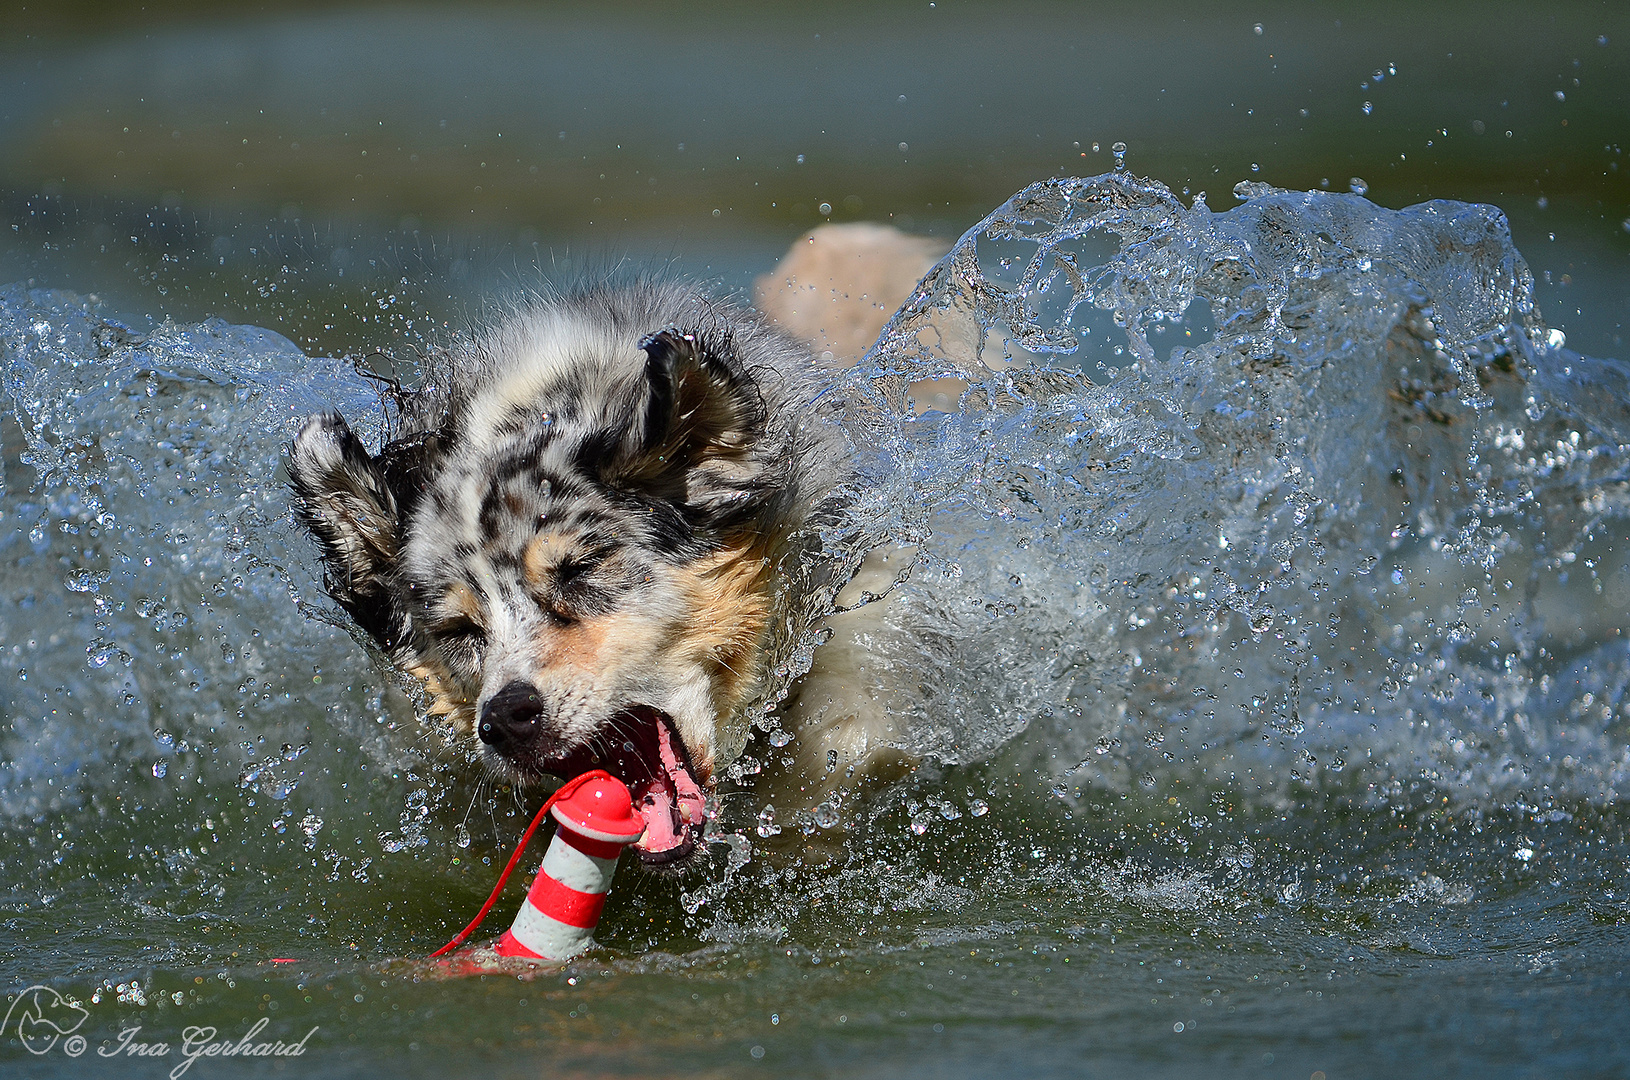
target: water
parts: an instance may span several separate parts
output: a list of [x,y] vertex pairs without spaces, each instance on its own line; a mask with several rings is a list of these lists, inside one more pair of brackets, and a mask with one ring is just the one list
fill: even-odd
[[[318,587],[310,544],[288,522],[280,454],[296,422],[320,401],[347,412],[365,436],[378,428],[374,387],[345,361],[314,360],[271,331],[128,318],[85,296],[20,287],[0,291],[8,418],[0,509],[5,951],[11,992],[42,982],[89,1011],[83,1030],[95,1066],[55,1048],[36,1058],[6,1032],[7,1067],[39,1076],[112,1065],[121,1029],[169,1042],[167,1058],[121,1060],[140,1075],[167,1073],[189,1025],[295,1041],[317,1026],[294,1070],[322,1075],[699,1071],[927,1075],[1617,1074],[1629,1063],[1624,927],[1630,915],[1625,365],[1572,353],[1533,307],[1534,281],[1493,208],[1434,201],[1401,212],[1358,197],[1248,186],[1224,213],[1127,170],[1028,188],[972,229],[838,389],[865,479],[832,540],[857,553],[879,541],[916,545],[920,561],[893,598],[883,660],[932,689],[898,703],[923,767],[896,788],[843,808],[847,857],[823,869],[784,865],[754,848],[758,807],[748,794],[727,795],[705,872],[680,884],[627,874],[614,886],[598,949],[557,974],[438,980],[422,957],[478,908],[532,803],[482,783],[415,718],[412,701],[355,639]],[[923,377],[963,378],[962,409],[915,416],[910,384]],[[201,1060],[191,1074],[271,1071],[276,1062]],[[782,744],[769,733],[748,748],[762,760]]]

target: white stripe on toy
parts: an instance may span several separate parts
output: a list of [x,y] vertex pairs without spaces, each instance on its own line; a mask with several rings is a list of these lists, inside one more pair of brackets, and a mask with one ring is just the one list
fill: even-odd
[[587,946],[598,923],[622,847],[639,839],[645,823],[635,812],[626,786],[609,778],[593,778],[553,806],[552,813],[560,823],[543,863],[514,922],[494,947],[500,956],[555,961],[567,960]]

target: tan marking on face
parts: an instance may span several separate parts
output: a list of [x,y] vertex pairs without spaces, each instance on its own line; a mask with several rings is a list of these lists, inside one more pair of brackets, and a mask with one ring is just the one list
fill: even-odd
[[[537,642],[536,656],[539,667],[545,671],[556,668],[575,668],[587,671],[600,671],[622,658],[642,655],[645,651],[639,638],[640,619],[622,615],[612,615],[579,622],[553,629]],[[612,654],[607,656],[608,644],[612,647]]]
[[479,626],[483,624],[484,614],[480,600],[472,589],[464,582],[455,582],[447,590],[433,612],[437,620],[444,624],[466,622]]
[[691,622],[678,646],[683,653],[713,666],[714,695],[718,716],[729,716],[749,702],[762,683],[764,660],[761,642],[772,612],[774,597],[772,565],[761,549],[725,551],[681,569],[679,583],[686,594],[692,610]]
[[416,657],[402,665],[405,671],[422,682],[430,701],[426,714],[432,717],[444,717],[458,734],[467,735],[475,731],[475,704],[455,689],[455,682],[447,671],[434,658]]
[[527,584],[534,589],[541,589],[546,585],[551,574],[574,553],[577,546],[572,538],[559,532],[546,532],[537,536],[527,547],[523,555],[523,567]]

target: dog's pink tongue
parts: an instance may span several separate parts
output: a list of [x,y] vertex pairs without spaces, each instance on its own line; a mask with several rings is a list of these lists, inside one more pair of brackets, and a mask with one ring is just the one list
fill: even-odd
[[683,839],[679,831],[680,826],[674,795],[660,780],[651,780],[636,798],[636,808],[646,822],[646,832],[639,842],[639,847],[652,852],[661,852],[677,846]]
[[706,815],[705,796],[690,769],[675,750],[672,734],[666,721],[657,724],[659,760],[663,775],[649,780],[634,796],[636,807],[646,822],[647,830],[638,844],[639,848],[653,854],[671,850],[687,843],[690,839],[686,830],[701,823]]

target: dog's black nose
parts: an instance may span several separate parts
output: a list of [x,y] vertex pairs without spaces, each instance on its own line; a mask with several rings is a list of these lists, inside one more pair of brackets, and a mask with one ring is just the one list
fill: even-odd
[[478,730],[480,740],[500,751],[524,743],[535,732],[545,713],[537,687],[517,679],[502,687],[487,703],[481,713]]

